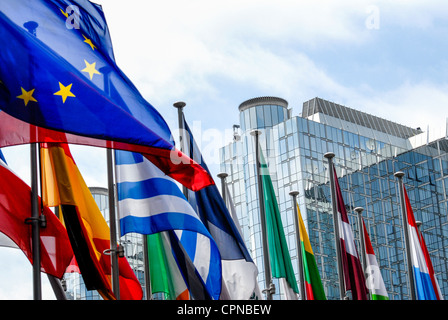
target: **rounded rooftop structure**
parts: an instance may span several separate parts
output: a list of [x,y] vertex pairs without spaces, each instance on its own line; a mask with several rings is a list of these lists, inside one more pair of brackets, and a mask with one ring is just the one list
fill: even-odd
[[261,129],[273,126],[288,119],[288,102],[282,98],[267,96],[263,97],[258,97],[250,99],[240,104],[239,108],[240,114],[240,121],[242,132],[255,129]]

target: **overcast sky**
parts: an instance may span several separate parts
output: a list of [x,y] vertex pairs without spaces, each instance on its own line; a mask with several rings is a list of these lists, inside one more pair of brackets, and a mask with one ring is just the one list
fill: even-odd
[[[287,100],[295,115],[299,115],[304,101],[319,97],[412,127],[434,130],[445,126],[448,113],[448,49],[448,6],[445,1],[396,0],[392,1],[332,0],[305,1],[273,0],[229,0],[225,1],[203,0],[182,1],[178,0],[153,1],[135,0],[97,0],[103,7],[110,30],[117,63],[151,104],[156,107],[174,131],[177,127],[177,110],[171,105],[178,100],[186,101],[185,114],[188,122],[198,128],[201,135],[199,139],[207,163],[217,174],[218,148],[230,142],[229,132],[234,124],[239,124],[238,106],[245,100],[260,96],[277,96]],[[12,249],[0,249],[0,299],[32,299],[31,266],[22,253]],[[73,147],[74,157],[89,186],[106,186],[105,152],[101,149]],[[29,176],[27,147],[4,148],[5,156],[11,167],[28,182]],[[54,298],[44,274],[44,299]]]

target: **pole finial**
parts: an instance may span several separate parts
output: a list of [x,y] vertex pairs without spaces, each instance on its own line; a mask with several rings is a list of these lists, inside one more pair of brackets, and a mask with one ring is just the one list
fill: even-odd
[[405,175],[404,172],[400,171],[399,171],[395,173],[394,176],[400,179]]
[[362,213],[364,209],[363,207],[357,207],[353,210],[359,214],[363,214]]
[[35,36],[36,36],[36,30],[38,26],[39,26],[37,22],[33,21],[28,21],[23,24],[23,25],[28,31],[30,33]]
[[300,193],[297,191],[293,191],[289,192],[289,196],[290,195],[294,197],[298,195]]
[[262,134],[262,132],[260,130],[256,129],[252,130],[251,129],[250,134],[253,136],[258,136]]
[[332,152],[328,152],[324,154],[324,157],[328,159],[332,158],[336,155]]
[[217,176],[222,179],[226,178],[227,176],[228,178],[228,174],[225,172],[220,172],[222,173],[218,173]]
[[182,108],[186,106],[186,103],[182,101],[177,101],[179,102],[176,102],[172,105],[177,108]]

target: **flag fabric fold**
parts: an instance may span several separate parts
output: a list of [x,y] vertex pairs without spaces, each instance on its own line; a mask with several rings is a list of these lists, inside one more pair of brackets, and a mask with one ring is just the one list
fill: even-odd
[[300,241],[303,260],[303,268],[305,284],[306,296],[306,300],[326,300],[326,297],[317,265],[305,225],[303,221],[301,213],[298,204],[297,206],[299,221]]
[[437,300],[442,297],[439,290],[432,266],[427,263],[427,258],[430,262],[429,255],[425,255],[426,246],[422,237],[418,231],[412,207],[407,194],[405,186],[403,185],[408,227],[409,237],[409,242],[411,257],[408,257],[412,262],[415,287],[414,289],[417,295],[417,300]]
[[[221,260],[219,251],[214,240],[175,182],[140,154],[115,150],[118,208],[122,236],[130,232],[134,232],[147,235],[165,231],[169,233],[172,249],[192,296],[196,299],[218,299],[221,291]],[[200,275],[199,280],[196,274]]]
[[388,300],[388,294],[379,267],[370,239],[368,232],[363,219],[362,220],[363,230],[364,234],[366,266],[365,274],[367,275],[366,281],[367,287],[370,292],[372,300]]
[[353,233],[349,221],[342,194],[337,177],[335,167],[329,169],[334,170],[336,198],[337,204],[337,208],[339,215],[340,244],[341,252],[341,257],[346,290],[351,290],[353,300],[367,300],[367,290],[365,278],[359,258],[354,239]]
[[[1,159],[0,161],[0,231],[10,239],[16,246],[22,250],[30,262],[33,263],[32,246],[32,234],[31,227],[25,223],[25,219],[31,217],[31,188],[7,167]],[[50,209],[44,207],[41,213],[46,217],[47,223],[46,227],[40,229],[41,263],[41,271],[61,279],[73,257],[73,253],[70,242],[64,227],[58,219]],[[41,200],[39,196],[39,208],[41,204]],[[9,240],[8,245],[12,244]]]
[[280,278],[286,288],[286,292],[288,299],[297,299],[297,295],[299,292],[285,236],[277,200],[271,178],[269,173],[268,166],[264,159],[263,153],[260,146],[255,146],[260,148],[260,161],[262,181],[266,218],[268,245],[272,276],[276,278]]
[[[198,191],[188,190],[188,200],[208,230],[218,246],[221,255],[222,263],[223,282],[226,292],[223,292],[221,299],[242,300],[247,300],[253,295],[257,288],[257,279],[258,270],[250,256],[243,239],[216,185],[217,184],[213,184]],[[185,153],[198,163],[209,173],[209,170],[185,118],[183,117],[183,125],[185,137],[183,140]]]
[[[0,20],[0,109],[11,116],[28,124],[23,134],[13,127],[14,134],[0,139],[0,146],[34,142],[66,142],[75,143],[80,140],[89,145],[111,147],[143,153],[164,172],[186,186],[196,190],[213,183],[208,174],[197,164],[176,149],[168,126],[157,110],[143,98],[134,85],[118,67],[113,58],[112,47],[106,22],[100,6],[93,4],[86,0],[4,0],[1,5]],[[81,12],[76,16],[67,14],[69,6]],[[78,25],[70,27],[70,23],[77,17]],[[69,135],[52,134],[52,130]],[[74,135],[82,137],[72,139]]]
[[[116,299],[112,289],[111,278],[111,258],[104,251],[110,249],[110,229],[105,220],[73,159],[67,144],[43,144],[41,149],[43,196],[45,206],[61,206],[63,220],[81,273],[88,290],[97,290],[104,299]],[[120,300],[142,300],[143,292],[139,282],[125,257],[118,257]]]

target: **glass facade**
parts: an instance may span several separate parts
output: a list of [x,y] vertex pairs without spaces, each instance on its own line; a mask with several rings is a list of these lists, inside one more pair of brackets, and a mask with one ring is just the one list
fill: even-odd
[[[429,140],[421,130],[407,127],[317,98],[304,103],[302,115],[298,117],[288,117],[287,104],[282,99],[267,97],[249,100],[240,106],[241,138],[220,149],[221,171],[228,173],[227,183],[231,192],[247,246],[258,267],[260,288],[265,289],[260,227],[253,137],[249,133],[251,129],[262,129],[260,142],[269,166],[269,171],[276,191],[286,237],[297,279],[297,242],[295,233],[292,200],[288,193],[293,190],[299,191],[298,203],[306,225],[326,294],[328,299],[339,299],[331,202],[327,164],[323,155],[327,152],[335,153],[334,162],[357,246],[360,251],[358,223],[354,207],[364,207],[363,215],[390,299],[410,299],[400,207],[395,171],[405,172],[404,182],[417,220],[422,222],[421,230],[426,242],[443,296],[448,294],[447,264],[448,244],[447,198],[448,194],[448,142],[445,135]],[[269,115],[277,114],[277,110],[282,110],[283,118],[265,119]],[[278,284],[275,299],[283,298]],[[259,109],[263,111],[263,120],[258,115]]]

